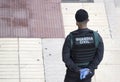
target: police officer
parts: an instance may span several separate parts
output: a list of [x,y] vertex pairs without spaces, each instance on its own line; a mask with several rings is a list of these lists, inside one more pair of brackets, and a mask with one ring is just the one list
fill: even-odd
[[94,31],[87,28],[87,24],[89,20],[88,18],[89,18],[87,11],[83,9],[79,9],[76,13],[75,15],[76,23],[77,27],[78,25],[78,29],[74,31],[73,31],[66,37],[63,47],[62,54],[62,58],[67,68],[65,77],[64,82],[91,82],[91,78],[94,74],[94,70],[97,69],[98,66],[103,58],[104,49],[104,45],[101,37],[97,32],[94,32]]

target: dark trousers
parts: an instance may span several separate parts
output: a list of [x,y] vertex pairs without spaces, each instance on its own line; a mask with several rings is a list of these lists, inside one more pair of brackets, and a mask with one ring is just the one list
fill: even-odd
[[91,77],[95,74],[93,73],[94,74],[89,74],[85,79],[81,80],[80,79],[80,73],[78,72],[79,73],[75,72],[71,71],[72,70],[67,69],[65,77],[64,82],[91,82]]

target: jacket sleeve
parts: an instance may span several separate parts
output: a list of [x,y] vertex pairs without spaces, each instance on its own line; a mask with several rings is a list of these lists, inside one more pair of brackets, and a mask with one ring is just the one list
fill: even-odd
[[92,70],[97,69],[98,65],[99,65],[103,58],[104,50],[104,44],[102,39],[100,35],[99,36],[99,44],[94,58],[92,62],[90,63],[88,68]]
[[62,51],[62,59],[66,66],[66,67],[72,71],[79,72],[80,68],[80,67],[77,66],[72,60],[70,56],[71,44],[71,38],[69,34],[65,40]]

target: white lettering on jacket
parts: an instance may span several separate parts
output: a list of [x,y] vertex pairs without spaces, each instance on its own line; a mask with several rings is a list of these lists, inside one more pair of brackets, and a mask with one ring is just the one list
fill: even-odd
[[93,37],[82,37],[74,39],[76,40],[77,44],[88,44],[93,43]]

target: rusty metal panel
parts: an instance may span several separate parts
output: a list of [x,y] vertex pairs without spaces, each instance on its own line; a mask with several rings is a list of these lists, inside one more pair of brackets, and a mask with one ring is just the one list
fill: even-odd
[[64,37],[64,32],[62,16],[60,4],[61,0],[0,0],[0,37],[2,38],[7,37],[18,38],[16,37],[23,38],[60,38]]

